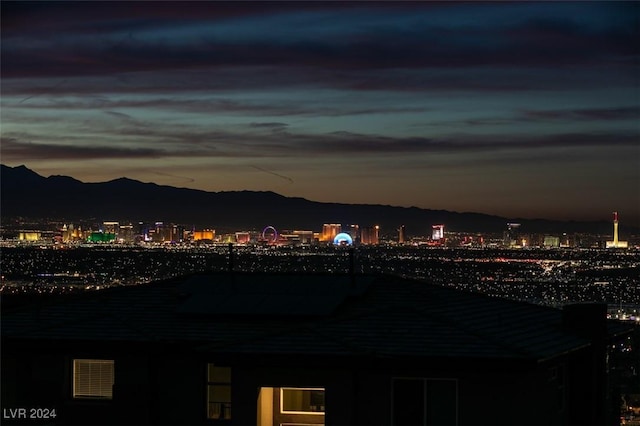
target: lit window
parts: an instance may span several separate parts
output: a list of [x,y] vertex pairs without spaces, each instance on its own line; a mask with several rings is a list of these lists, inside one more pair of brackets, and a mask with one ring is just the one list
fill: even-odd
[[75,359],[73,362],[73,398],[80,398],[112,399],[112,390],[114,382],[114,360]]
[[220,367],[213,364],[208,364],[207,381],[207,417],[210,419],[231,419],[231,367]]
[[325,392],[324,388],[281,388],[281,413],[304,414],[324,414],[325,410]]

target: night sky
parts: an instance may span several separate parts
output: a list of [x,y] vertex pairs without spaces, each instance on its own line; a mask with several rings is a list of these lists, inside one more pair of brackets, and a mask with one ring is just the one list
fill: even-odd
[[212,191],[266,190],[316,201],[379,204],[488,213],[511,217],[589,220],[610,220],[612,211],[619,210],[621,224],[640,225],[640,2],[445,3],[311,3],[127,2],[21,3],[2,0],[2,43],[1,158],[3,165],[25,165],[43,175],[63,174],[88,182],[106,181],[123,176],[147,182]]

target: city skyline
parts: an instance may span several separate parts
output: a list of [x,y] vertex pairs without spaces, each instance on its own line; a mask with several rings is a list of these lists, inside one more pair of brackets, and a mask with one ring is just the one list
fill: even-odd
[[102,182],[123,177],[166,185],[213,191],[256,190],[323,202],[395,205],[516,217],[567,220],[609,220],[612,211],[620,212],[625,223],[640,226],[640,133],[638,128],[640,87],[638,3],[351,3],[91,2],[7,2],[2,2],[2,163],[10,166],[25,165],[43,176],[67,175],[86,182]]

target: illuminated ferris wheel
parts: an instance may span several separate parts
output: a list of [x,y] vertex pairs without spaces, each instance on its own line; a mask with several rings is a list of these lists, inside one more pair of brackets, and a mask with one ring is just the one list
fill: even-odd
[[274,244],[277,242],[278,236],[277,230],[272,226],[268,226],[263,229],[262,234],[262,241],[265,241],[269,243]]

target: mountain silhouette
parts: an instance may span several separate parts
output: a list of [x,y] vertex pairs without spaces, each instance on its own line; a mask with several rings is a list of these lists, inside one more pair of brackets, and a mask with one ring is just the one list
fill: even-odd
[[211,192],[146,183],[126,178],[122,178],[100,183],[84,183],[71,177],[57,175],[44,177],[24,166],[12,167],[1,165],[0,213],[4,218],[17,217],[81,220],[93,218],[100,221],[112,220],[127,221],[161,221],[220,229],[261,229],[268,225],[281,229],[320,230],[323,223],[357,224],[361,227],[379,225],[385,233],[392,233],[403,224],[408,235],[429,235],[433,224],[445,223],[447,230],[465,232],[503,232],[507,222],[520,222],[522,232],[571,233],[575,232],[610,233],[612,228],[609,222],[584,222],[510,218],[477,213],[467,213],[383,205],[328,203],[316,202],[301,198],[287,197],[273,192],[237,191]]

